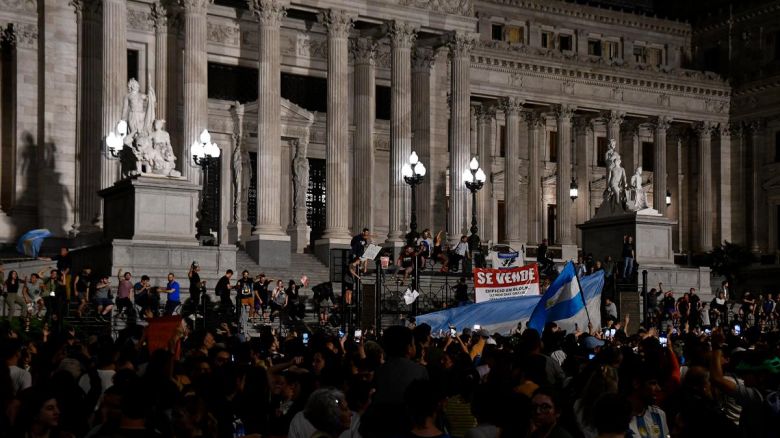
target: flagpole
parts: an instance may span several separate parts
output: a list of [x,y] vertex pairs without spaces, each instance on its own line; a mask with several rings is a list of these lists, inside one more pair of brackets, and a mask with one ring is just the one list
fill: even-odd
[[579,289],[579,293],[582,299],[584,306],[589,325],[590,326],[592,326],[592,322],[589,313],[587,302],[585,299],[583,290],[581,286],[579,277],[576,273],[576,270],[575,272],[575,277]]

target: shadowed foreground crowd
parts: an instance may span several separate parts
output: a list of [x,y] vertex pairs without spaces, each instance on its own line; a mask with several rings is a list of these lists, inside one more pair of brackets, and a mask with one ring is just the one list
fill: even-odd
[[94,337],[83,339],[75,331],[32,333],[26,338],[5,326],[0,334],[2,357],[0,376],[0,436],[7,437],[260,437],[502,437],[767,437],[780,435],[778,332],[762,333],[756,328],[740,335],[715,329],[711,335],[695,332],[659,335],[653,330],[627,334],[624,326],[602,334],[565,333],[550,323],[542,333],[528,329],[508,337],[464,329],[455,336],[432,337],[430,326],[390,327],[376,340],[369,334],[291,333],[282,338],[267,327],[260,337],[246,340],[224,325],[214,331],[191,332],[183,323],[166,348],[149,352],[142,327],[129,327],[116,339]]

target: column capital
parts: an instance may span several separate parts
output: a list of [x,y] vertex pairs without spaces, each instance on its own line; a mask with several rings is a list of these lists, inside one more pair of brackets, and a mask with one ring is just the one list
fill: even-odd
[[201,13],[205,14],[210,4],[212,4],[214,0],[179,0],[179,4],[184,8],[185,12],[190,12]]
[[377,48],[378,44],[377,41],[371,38],[357,38],[350,41],[350,51],[354,59],[356,64],[367,64],[374,65],[376,60]]
[[533,110],[527,110],[522,113],[525,120],[529,128],[540,128],[545,125],[546,121],[545,116],[541,112]]
[[735,123],[727,122],[719,124],[718,128],[718,132],[721,137],[726,137],[737,136],[741,134],[741,127]]
[[607,111],[602,111],[601,116],[605,121],[608,125],[610,127],[620,126],[623,122],[625,117],[625,111],[609,110]]
[[552,107],[554,114],[558,121],[570,122],[577,108],[575,105],[567,104],[557,104]]
[[522,98],[515,96],[509,96],[502,98],[499,102],[499,107],[508,117],[510,114],[514,115],[518,115],[522,110],[523,106],[525,102]]
[[711,135],[717,129],[718,125],[716,122],[708,121],[702,121],[696,122],[693,126],[694,130],[700,138],[706,135]]
[[766,127],[766,120],[761,118],[750,120],[744,123],[747,130],[751,131],[751,134],[762,134]]
[[589,131],[589,130],[593,130],[593,123],[596,118],[592,116],[582,115],[580,116],[574,117],[573,121],[573,125],[576,132],[581,133],[585,133]]
[[430,72],[435,62],[435,52],[431,48],[415,46],[412,52],[412,72],[423,72],[425,73]]
[[394,21],[389,24],[388,31],[391,43],[391,47],[396,48],[411,48],[416,39],[417,29],[415,26],[410,23],[399,21]]
[[622,130],[624,134],[637,135],[639,134],[639,129],[642,121],[635,119],[623,119],[622,125],[623,129]]
[[160,0],[156,2],[151,4],[150,7],[151,11],[151,15],[153,22],[154,27],[157,32],[163,32],[167,31],[168,26],[169,14],[167,9]]
[[665,131],[669,129],[673,120],[673,118],[669,116],[661,115],[662,116],[657,116],[649,118],[649,122],[655,130],[663,130]]
[[69,0],[68,4],[73,7],[76,14],[82,14],[86,17],[91,15],[92,16],[99,16],[102,12],[102,1],[98,0]]
[[465,57],[469,56],[478,38],[476,34],[469,32],[455,31],[450,34],[448,45],[450,52],[450,57],[453,58]]
[[355,15],[339,9],[331,9],[327,11],[320,12],[318,16],[319,21],[327,28],[329,37],[340,38],[347,38],[354,25],[354,21]]
[[257,18],[261,25],[279,27],[286,14],[287,7],[286,3],[278,0],[248,0],[249,9]]
[[496,107],[493,105],[489,105],[485,104],[477,108],[476,113],[477,119],[479,124],[487,124],[491,122],[495,119],[496,115]]

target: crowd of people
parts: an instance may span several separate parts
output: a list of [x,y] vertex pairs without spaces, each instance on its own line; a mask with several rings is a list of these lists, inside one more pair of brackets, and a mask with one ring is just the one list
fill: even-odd
[[455,328],[449,333],[433,333],[427,324],[389,327],[380,332],[290,331],[284,335],[267,325],[256,338],[247,339],[225,323],[216,330],[196,330],[184,319],[164,348],[150,349],[151,341],[141,326],[129,325],[117,338],[94,336],[85,338],[73,329],[20,333],[5,325],[0,326],[0,435],[12,437],[232,437],[470,437],[693,437],[776,436],[780,431],[780,365],[778,332],[749,329],[739,335],[732,329],[715,327],[709,334],[694,328],[665,332],[630,328],[630,322],[609,334],[590,327],[584,332],[566,333],[550,322],[542,333],[519,325],[515,333],[505,336],[482,329]]

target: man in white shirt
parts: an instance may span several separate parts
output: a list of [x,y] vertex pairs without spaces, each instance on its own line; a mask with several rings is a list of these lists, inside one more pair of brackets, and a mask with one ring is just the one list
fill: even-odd
[[19,392],[30,387],[32,382],[31,375],[28,371],[22,368],[18,367],[18,363],[21,356],[21,344],[12,340],[6,343],[3,353],[3,359],[9,369],[9,373],[12,386],[13,395],[15,395]]
[[450,256],[450,261],[448,265],[451,272],[457,272],[458,270],[459,263],[469,257],[469,251],[467,239],[467,235],[463,235],[458,243],[453,250]]

